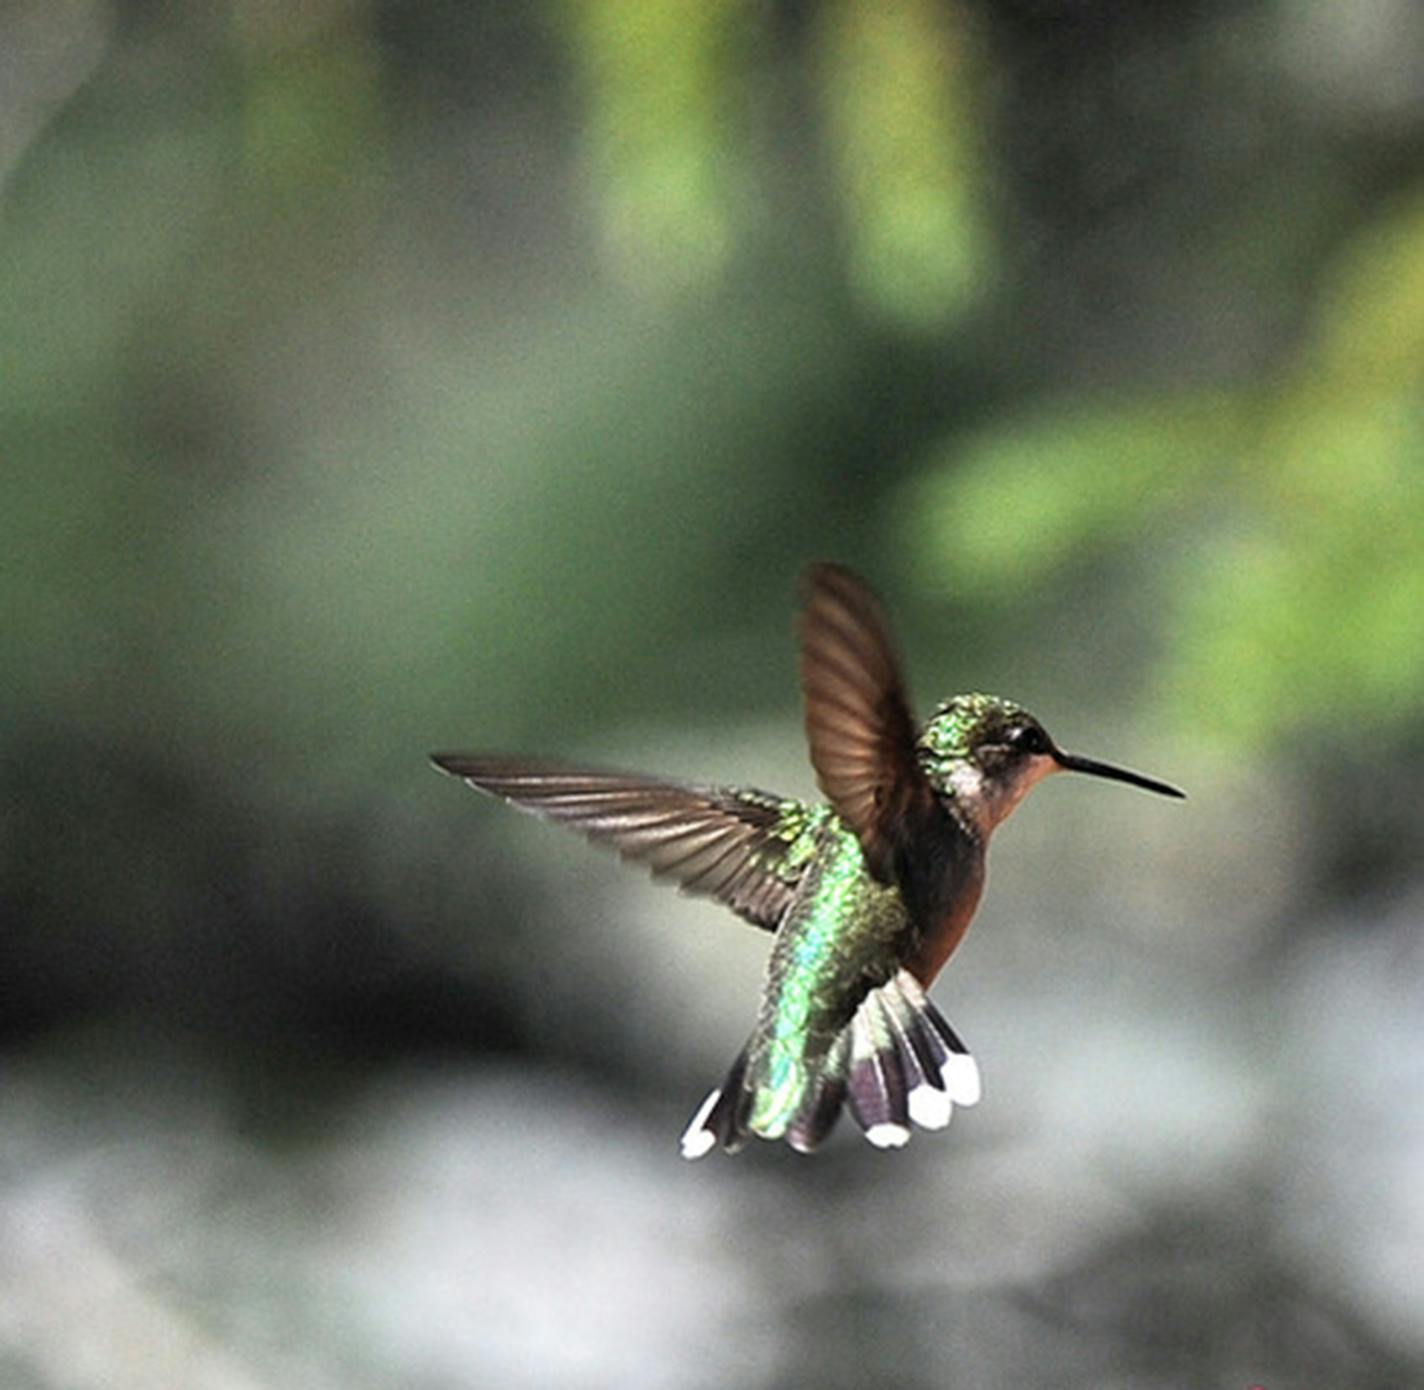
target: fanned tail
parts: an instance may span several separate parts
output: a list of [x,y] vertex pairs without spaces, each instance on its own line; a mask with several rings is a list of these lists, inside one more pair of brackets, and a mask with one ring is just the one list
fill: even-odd
[[[908,970],[901,970],[892,980],[867,994],[856,1014],[827,1053],[817,1076],[785,1134],[790,1145],[801,1152],[813,1152],[831,1132],[843,1108],[848,1108],[873,1146],[898,1149],[908,1142],[914,1126],[938,1130],[948,1125],[955,1105],[972,1106],[982,1093],[977,1065],[966,1046]],[[699,1158],[717,1147],[734,1153],[747,1142],[754,1094],[747,1086],[748,1050],[743,1049],[721,1087],[708,1094],[680,1141],[684,1158]]]
[[870,1142],[880,1148],[902,1147],[910,1138],[912,1124],[928,1129],[941,1129],[949,1123],[954,1105],[971,1106],[980,1099],[981,1087],[977,1065],[965,1044],[908,971],[902,970],[888,983],[868,995],[851,1026],[853,1040],[850,1080],[850,1109]]

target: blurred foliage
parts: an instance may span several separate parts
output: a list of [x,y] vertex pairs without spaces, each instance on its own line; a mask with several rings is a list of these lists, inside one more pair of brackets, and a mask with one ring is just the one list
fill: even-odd
[[1160,627],[1165,711],[1182,732],[1237,748],[1361,725],[1396,735],[1413,734],[1424,698],[1424,495],[1424,204],[1394,208],[1344,253],[1325,284],[1313,331],[1269,382],[1084,406],[1041,407],[948,445],[901,502],[928,583],[993,604],[1021,600],[1103,548],[1166,541],[1169,554],[1152,582]]
[[232,30],[242,75],[244,162],[254,178],[266,186],[259,195],[285,192],[289,200],[314,202],[325,185],[379,168],[379,153],[386,128],[380,86],[380,54],[371,31],[367,5],[344,0],[309,0],[299,5],[274,4],[269,0],[235,0]]
[[[629,281],[643,289],[686,289],[722,273],[777,203],[769,185],[786,174],[767,160],[768,87],[787,80],[787,70],[762,57],[770,43],[768,17],[735,0],[698,4],[690,0],[595,0],[560,8],[585,92],[591,191],[599,206],[609,255]],[[989,249],[976,180],[974,72],[969,16],[960,8],[923,0],[900,0],[869,6],[839,1],[817,7],[810,25],[822,140],[827,150],[846,247],[847,281],[869,308],[903,327],[942,325],[984,286]]]
[[739,185],[738,144],[746,141],[744,68],[752,10],[740,0],[570,0],[559,8],[587,93],[591,189],[600,205],[607,247],[614,260],[634,283],[685,286],[699,284],[726,265],[744,191]]
[[942,325],[987,285],[990,255],[977,153],[980,112],[975,88],[978,65],[967,16],[960,5],[924,0],[891,0],[878,6],[835,0],[820,13],[821,83],[827,116],[827,132],[844,197],[849,280],[870,306],[904,327]]

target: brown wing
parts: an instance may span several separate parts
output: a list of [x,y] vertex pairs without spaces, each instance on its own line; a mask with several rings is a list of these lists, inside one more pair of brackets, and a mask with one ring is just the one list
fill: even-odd
[[839,815],[857,832],[870,870],[884,882],[895,878],[894,846],[918,816],[936,814],[935,800],[915,756],[915,732],[889,630],[877,598],[857,575],[839,566],[819,563],[807,572],[807,597],[800,624],[802,682],[811,759],[821,787]]
[[681,785],[634,774],[573,767],[550,761],[470,754],[436,754],[431,759],[441,769],[545,819],[568,825],[594,841],[611,844],[626,859],[648,864],[655,878],[675,880],[685,891],[716,897],[754,925],[774,930],[794,894],[800,871],[787,863],[787,852],[809,817],[809,807],[756,791]]

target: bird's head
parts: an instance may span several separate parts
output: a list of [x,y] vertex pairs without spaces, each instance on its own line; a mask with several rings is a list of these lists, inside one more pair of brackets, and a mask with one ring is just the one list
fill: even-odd
[[1125,782],[1163,795],[1182,797],[1184,793],[1164,783],[1121,768],[1061,751],[1033,715],[1011,701],[981,693],[951,697],[937,708],[918,738],[916,752],[925,775],[938,795],[952,799],[958,813],[984,837],[1007,818],[1031,788],[1048,775],[1061,771],[1074,771]]

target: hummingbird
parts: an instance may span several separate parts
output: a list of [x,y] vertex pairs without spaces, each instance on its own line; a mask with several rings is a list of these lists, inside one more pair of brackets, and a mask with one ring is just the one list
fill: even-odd
[[934,1131],[948,1124],[954,1107],[975,1105],[982,1089],[976,1059],[925,992],[963,939],[983,893],[988,840],[1034,786],[1055,772],[1082,772],[1180,799],[1185,794],[1164,782],[1061,750],[1033,715],[1008,699],[967,693],[943,701],[921,728],[911,714],[892,633],[876,594],[846,567],[823,562],[808,569],[799,626],[800,674],[810,759],[825,802],[814,804],[744,787],[694,785],[540,759],[464,753],[431,755],[437,767],[542,818],[569,826],[689,892],[710,896],[773,937],[755,1028],[720,1086],[708,1093],[680,1140],[685,1158],[741,1149],[751,1136],[785,1141],[802,1153],[817,1149],[846,1107],[874,1147],[902,1148],[915,1126]]

